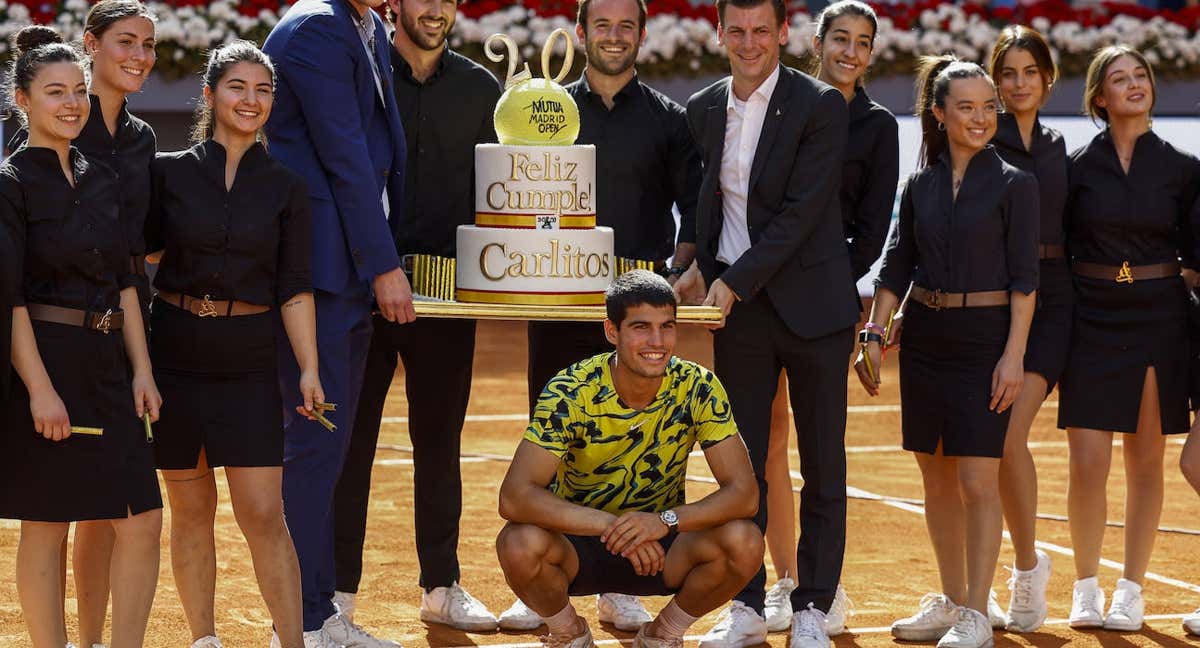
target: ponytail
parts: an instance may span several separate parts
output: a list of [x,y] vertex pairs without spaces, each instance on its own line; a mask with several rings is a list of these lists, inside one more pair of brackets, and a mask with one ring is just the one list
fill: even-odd
[[945,101],[950,89],[950,85],[953,80],[979,77],[986,79],[994,88],[994,84],[983,68],[974,63],[963,62],[950,55],[924,56],[918,60],[916,88],[916,116],[920,121],[922,132],[922,143],[920,151],[920,160],[923,167],[931,165],[948,149],[948,139],[943,126],[937,119],[934,113],[934,106],[945,109]]

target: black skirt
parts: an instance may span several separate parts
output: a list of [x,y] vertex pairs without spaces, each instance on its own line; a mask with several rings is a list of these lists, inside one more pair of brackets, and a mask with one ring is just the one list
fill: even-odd
[[1002,457],[1010,409],[1000,414],[989,410],[992,376],[996,365],[1003,353],[1009,330],[1010,306],[933,310],[911,300],[906,307],[903,336],[899,362],[903,443],[904,450],[933,454],[941,442],[943,456]]
[[1041,261],[1037,300],[1038,304],[1031,325],[1024,362],[1025,371],[1039,374],[1048,382],[1047,394],[1052,391],[1060,379],[1067,363],[1074,313],[1074,289],[1068,264],[1065,259],[1050,259]]
[[163,507],[152,452],[134,407],[129,369],[120,332],[107,334],[73,326],[36,321],[32,322],[40,355],[54,388],[66,407],[72,427],[102,428],[102,435],[74,434],[56,443],[35,432],[27,390],[19,377],[13,376],[9,401],[5,406],[4,431],[0,461],[12,486],[0,494],[0,517],[33,521],[56,522],[120,518]]
[[1189,350],[1187,330],[1187,291],[1180,277],[1137,281],[1131,284],[1075,276],[1074,280],[1077,298],[1070,353],[1062,381],[1058,424],[1059,428],[1082,428],[1135,434],[1146,369],[1153,366],[1157,375],[1162,431],[1165,435],[1188,432]]
[[276,368],[274,313],[230,317],[202,318],[157,299],[152,308],[150,349],[157,383],[164,400],[161,417],[156,427],[155,457],[159,469],[195,469],[202,447],[208,466],[259,467],[283,465],[283,409]]

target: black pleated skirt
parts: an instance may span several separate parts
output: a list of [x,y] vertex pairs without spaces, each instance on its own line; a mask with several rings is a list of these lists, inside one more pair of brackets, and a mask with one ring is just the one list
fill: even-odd
[[1131,284],[1118,284],[1110,280],[1091,279],[1075,276],[1077,300],[1069,358],[1062,381],[1058,424],[1059,428],[1082,428],[1128,433],[1135,433],[1146,369],[1153,366],[1157,375],[1162,431],[1165,435],[1188,432],[1189,346],[1187,331],[1187,293],[1182,279],[1178,277],[1138,281]]
[[941,442],[944,456],[1002,457],[1010,410],[998,413],[989,410],[993,370],[1003,353],[1009,330],[1010,306],[933,310],[911,300],[906,308],[899,364],[902,417],[903,446],[905,450],[933,454]]
[[107,334],[73,326],[36,321],[32,322],[40,356],[56,391],[66,406],[71,425],[103,429],[103,435],[74,434],[60,442],[49,441],[34,430],[28,394],[21,379],[13,375],[9,401],[4,408],[4,433],[0,444],[0,465],[11,485],[0,494],[0,517],[33,521],[56,522],[102,519],[116,519],[163,507],[151,447],[145,438],[144,428],[134,409],[129,369],[120,332]]
[[1065,259],[1049,259],[1041,261],[1037,299],[1038,303],[1031,325],[1024,362],[1025,371],[1040,374],[1048,383],[1047,393],[1053,390],[1065,369],[1070,348],[1071,331],[1073,326],[1075,294],[1069,267]]
[[277,378],[273,312],[235,317],[202,318],[160,300],[154,301],[151,318],[151,355],[158,387],[164,399],[161,417],[156,427],[155,457],[159,469],[195,469],[202,447],[208,466],[261,467],[283,465],[283,407]]

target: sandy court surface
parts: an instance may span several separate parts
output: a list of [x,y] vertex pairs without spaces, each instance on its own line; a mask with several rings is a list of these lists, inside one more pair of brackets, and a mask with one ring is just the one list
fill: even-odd
[[[921,595],[937,587],[937,577],[920,509],[921,485],[915,461],[900,449],[899,415],[895,357],[888,357],[883,394],[869,399],[854,380],[848,385],[850,408],[847,436],[850,493],[848,542],[843,581],[858,613],[850,619],[850,632],[834,641],[839,647],[893,645],[886,628],[894,619],[912,613]],[[1054,428],[1057,395],[1052,395],[1037,420],[1030,439],[1040,478],[1039,512],[1052,519],[1040,520],[1038,534],[1055,562],[1050,588],[1050,623],[1040,632],[1028,635],[996,634],[997,646],[1189,646],[1200,647],[1200,639],[1185,637],[1178,618],[1200,605],[1200,530],[1200,501],[1176,469],[1183,438],[1172,439],[1166,457],[1166,499],[1161,526],[1179,529],[1160,533],[1150,571],[1161,578],[1146,583],[1148,624],[1141,633],[1071,632],[1066,626],[1073,572],[1068,528],[1066,516],[1067,454],[1065,435]],[[502,524],[496,512],[497,488],[524,427],[521,414],[525,407],[525,325],[483,322],[479,326],[474,383],[463,441],[464,512],[459,551],[465,587],[498,614],[513,601],[497,564],[493,541]],[[418,621],[420,594],[412,522],[412,470],[401,372],[389,395],[375,468],[362,588],[355,620],[379,636],[388,636],[412,647],[511,646],[537,645],[536,633],[466,633]],[[271,623],[257,591],[248,553],[233,518],[222,476],[218,519],[218,629],[227,647],[268,646]],[[164,531],[160,581],[146,646],[187,648],[191,640],[172,579]],[[13,579],[18,524],[0,521],[0,646],[27,646]],[[711,364],[711,337],[702,329],[683,327],[678,355]],[[1102,555],[1113,563],[1101,568],[1101,581],[1111,593],[1123,553],[1120,527],[1109,525]],[[598,624],[592,600],[577,599],[574,604],[589,620],[600,646],[628,644],[632,636]],[[1110,521],[1123,519],[1124,491],[1119,448],[1115,448],[1109,491]],[[994,587],[1006,603],[1007,570],[998,566]],[[703,478],[709,474],[701,457],[692,461],[691,476]],[[689,484],[690,497],[698,497],[713,487],[698,481]],[[715,622],[714,613],[692,628],[699,636]],[[1004,543],[1000,563],[1012,564],[1011,544]],[[74,590],[69,585],[67,610],[74,624]],[[771,646],[786,647],[786,634],[770,636]],[[666,599],[647,599],[648,608],[659,609]],[[793,448],[792,469],[800,470]]]

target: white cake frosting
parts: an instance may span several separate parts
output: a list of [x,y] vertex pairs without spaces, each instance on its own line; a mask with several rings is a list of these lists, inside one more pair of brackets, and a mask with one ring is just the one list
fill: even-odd
[[475,148],[476,226],[520,227],[528,229],[540,228],[537,216],[560,215],[560,227],[564,229],[582,229],[595,227],[595,147],[590,145],[554,146],[510,146],[495,144],[481,144]]

